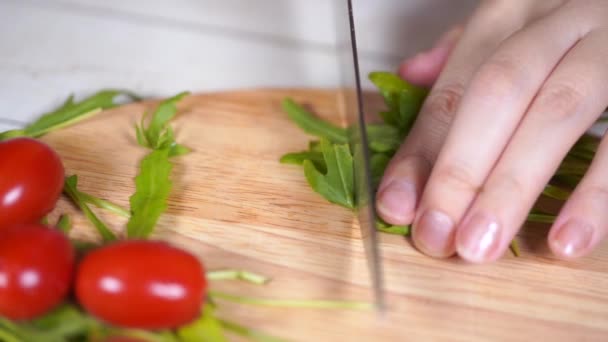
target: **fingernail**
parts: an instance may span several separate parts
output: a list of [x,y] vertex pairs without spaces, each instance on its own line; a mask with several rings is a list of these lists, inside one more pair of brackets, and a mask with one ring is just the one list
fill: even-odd
[[576,256],[588,248],[591,242],[594,230],[593,226],[583,222],[575,220],[570,220],[559,227],[553,237],[553,244],[556,250],[566,257],[571,257]]
[[453,247],[454,233],[454,225],[452,219],[444,213],[433,210],[428,210],[420,218],[414,229],[414,239],[418,247],[428,255],[440,257],[449,256]]
[[380,193],[378,197],[378,210],[383,217],[392,218],[392,221],[399,222],[408,223],[410,222],[403,222],[412,216],[415,208],[416,196],[415,186],[411,182],[402,180],[392,180]]
[[465,222],[459,234],[457,250],[460,256],[466,260],[473,262],[479,263],[487,261],[499,246],[501,235],[501,227],[497,220],[488,215],[477,213]]

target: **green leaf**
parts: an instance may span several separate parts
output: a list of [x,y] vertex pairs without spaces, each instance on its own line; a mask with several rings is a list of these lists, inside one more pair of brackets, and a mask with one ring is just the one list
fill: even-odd
[[82,198],[77,188],[78,179],[76,175],[73,175],[66,178],[64,184],[64,191],[71,199],[80,209],[84,214],[93,224],[104,240],[105,241],[112,241],[116,240],[115,234],[108,228],[106,224],[101,221],[93,212]]
[[186,146],[175,143],[171,147],[169,153],[169,157],[175,157],[185,155],[191,152],[192,150]]
[[350,301],[318,300],[279,299],[271,299],[257,298],[242,296],[238,296],[211,290],[209,293],[210,297],[215,300],[220,299],[236,303],[259,306],[278,307],[303,308],[326,309],[338,309],[361,310],[368,310],[373,308],[372,304],[366,302]]
[[163,144],[172,144],[173,140],[173,134],[171,130],[167,130],[169,122],[175,115],[177,111],[176,103],[189,94],[189,92],[182,92],[161,102],[152,115],[150,122],[147,128],[144,128],[144,123],[138,130],[137,137],[138,143],[144,147],[155,149],[167,147]]
[[208,304],[204,304],[203,313],[199,319],[192,323],[178,329],[177,334],[182,342],[221,342],[228,341],[224,334],[224,330],[219,320],[215,317],[214,308]]
[[72,223],[70,217],[66,214],[64,214],[60,216],[56,225],[56,227],[62,231],[67,235],[70,231],[72,227]]
[[131,238],[145,238],[151,235],[159,218],[168,206],[167,202],[172,186],[170,176],[173,166],[169,159],[169,149],[163,149],[159,150],[154,150],[150,153],[140,162],[139,173],[135,179],[135,192],[130,198],[131,216],[127,224],[127,236]]
[[385,222],[381,219],[377,218],[376,222],[376,226],[377,230],[385,233],[406,236],[410,234],[410,226],[408,225],[392,225]]
[[377,87],[383,97],[385,102],[389,109],[379,113],[386,124],[393,126],[399,129],[400,136],[403,137],[407,135],[413,124],[428,93],[428,90],[411,84],[402,79],[397,74],[386,72],[373,72],[368,75],[370,80]]
[[518,257],[521,255],[521,251],[520,250],[519,245],[516,240],[512,240],[510,245],[509,247],[514,256]]
[[[46,342],[60,342],[77,340],[81,340],[87,336],[90,329],[98,323],[84,315],[72,305],[62,305],[57,308],[47,313],[41,317],[30,321],[22,322],[18,324],[5,320],[0,321],[0,326],[5,328],[1,330],[9,331],[13,337],[19,337],[16,341],[29,342],[45,341]],[[0,340],[2,340],[2,334],[0,334]]]
[[348,142],[347,134],[345,129],[335,126],[328,122],[316,117],[311,113],[298,104],[290,98],[285,98],[282,103],[282,107],[292,121],[307,133],[330,141],[336,143],[344,144]]
[[400,132],[401,136],[404,137],[408,134],[417,118],[419,112],[422,106],[423,102],[425,98],[419,94],[412,92],[408,91],[404,91],[399,94],[399,119],[397,124]]
[[548,183],[542,193],[542,194],[548,197],[559,200],[566,200],[570,197],[570,192],[559,187],[549,184]]
[[551,224],[555,221],[556,217],[555,215],[539,213],[534,213],[534,212],[529,214],[526,221],[528,222],[543,223],[547,223]]
[[263,285],[270,281],[268,277],[250,272],[242,270],[237,270],[230,269],[226,270],[222,270],[207,272],[206,276],[208,280],[239,280],[247,282],[258,285]]
[[308,160],[312,162],[317,170],[323,173],[325,173],[327,169],[323,155],[321,152],[309,151],[303,151],[301,152],[289,153],[284,155],[280,158],[280,162],[283,164],[304,165],[304,161]]
[[313,190],[325,197],[329,201],[333,203],[338,204],[350,209],[354,209],[355,205],[354,198],[354,180],[353,159],[348,144],[338,144],[332,145],[327,139],[321,139],[321,147],[327,170],[325,174],[316,169],[314,165],[311,161],[305,160],[303,164],[306,178]]
[[320,141],[316,140],[314,140],[309,142],[309,151],[312,152],[317,152],[321,153],[322,152],[321,147]]
[[386,103],[391,109],[398,108],[399,102],[399,94],[403,92],[410,92],[414,97],[423,98],[428,94],[428,90],[413,85],[407,82],[394,73],[377,71],[378,72],[371,72],[368,77],[371,82],[376,86],[384,98]]
[[391,160],[389,156],[380,153],[376,153],[371,156],[370,163],[370,168],[372,180],[372,185],[374,189],[377,189],[384,174],[386,168]]
[[45,134],[58,129],[69,126],[86,119],[104,110],[115,106],[114,99],[119,95],[123,94],[128,96],[132,99],[138,99],[137,96],[129,92],[117,90],[102,90],[77,103],[73,102],[73,96],[70,96],[62,106],[55,110],[41,116],[38,120],[27,126],[22,130],[3,132],[0,136],[0,140],[18,136],[39,137]]
[[125,218],[129,218],[130,214],[128,210],[123,208],[120,206],[111,202],[91,195],[80,191],[78,191],[78,195],[85,203],[94,205],[99,208],[107,210]]
[[399,135],[399,131],[394,127],[389,125],[383,124],[368,124],[366,126],[370,150],[373,152],[386,153],[394,154],[394,153],[399,147],[402,141]]
[[219,320],[223,328],[234,333],[247,338],[252,341],[259,342],[288,342],[286,340],[268,335],[250,328],[245,327],[236,323],[224,320]]

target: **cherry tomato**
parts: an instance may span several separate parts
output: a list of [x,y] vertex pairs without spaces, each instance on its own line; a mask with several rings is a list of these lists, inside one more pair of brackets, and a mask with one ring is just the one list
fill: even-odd
[[204,266],[197,258],[187,252],[160,241],[146,240],[126,240],[107,245],[88,253],[83,259],[77,270],[75,288],[78,301],[88,312],[107,323],[130,328],[153,329],[173,328],[190,322],[199,317],[206,294],[207,286]]
[[64,299],[69,291],[74,269],[75,253],[67,237],[59,230],[38,224],[28,224],[26,225],[16,225],[0,230],[0,315],[14,320],[31,319],[43,314],[50,310]]
[[35,139],[27,138],[15,138],[0,143],[0,228],[23,223],[36,223],[45,215],[53,209],[62,191],[64,179],[64,169],[58,154],[47,145]]

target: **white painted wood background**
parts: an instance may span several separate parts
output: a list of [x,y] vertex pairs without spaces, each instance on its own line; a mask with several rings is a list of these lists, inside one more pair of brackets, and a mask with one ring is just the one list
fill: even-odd
[[[109,87],[130,89],[147,96],[168,96],[183,90],[196,92],[255,87],[336,87],[340,80],[335,51],[334,0],[11,0],[0,0],[0,130],[22,124],[59,104],[72,92],[80,97],[99,89]],[[395,70],[400,59],[430,46],[443,31],[469,14],[478,0],[354,0],[363,75],[371,70]]]

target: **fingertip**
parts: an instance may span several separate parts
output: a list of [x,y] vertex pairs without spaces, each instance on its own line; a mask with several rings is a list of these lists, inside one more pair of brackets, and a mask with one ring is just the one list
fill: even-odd
[[591,251],[596,229],[592,225],[581,220],[571,219],[562,224],[557,225],[552,228],[548,237],[548,245],[554,255],[559,258],[568,260],[578,258],[587,254]]
[[441,65],[437,65],[433,58],[427,54],[423,53],[415,56],[405,61],[400,65],[398,73],[405,80],[417,86],[430,87],[434,84],[438,77],[441,69]]
[[412,222],[414,215],[416,203],[416,188],[414,184],[408,180],[398,179],[390,180],[386,186],[382,187],[378,193],[376,206],[379,215],[385,222],[396,225],[407,225]]
[[413,241],[418,250],[426,255],[437,258],[447,258],[455,255],[455,227],[451,218],[441,211],[433,210],[425,210],[415,222],[412,232]]

